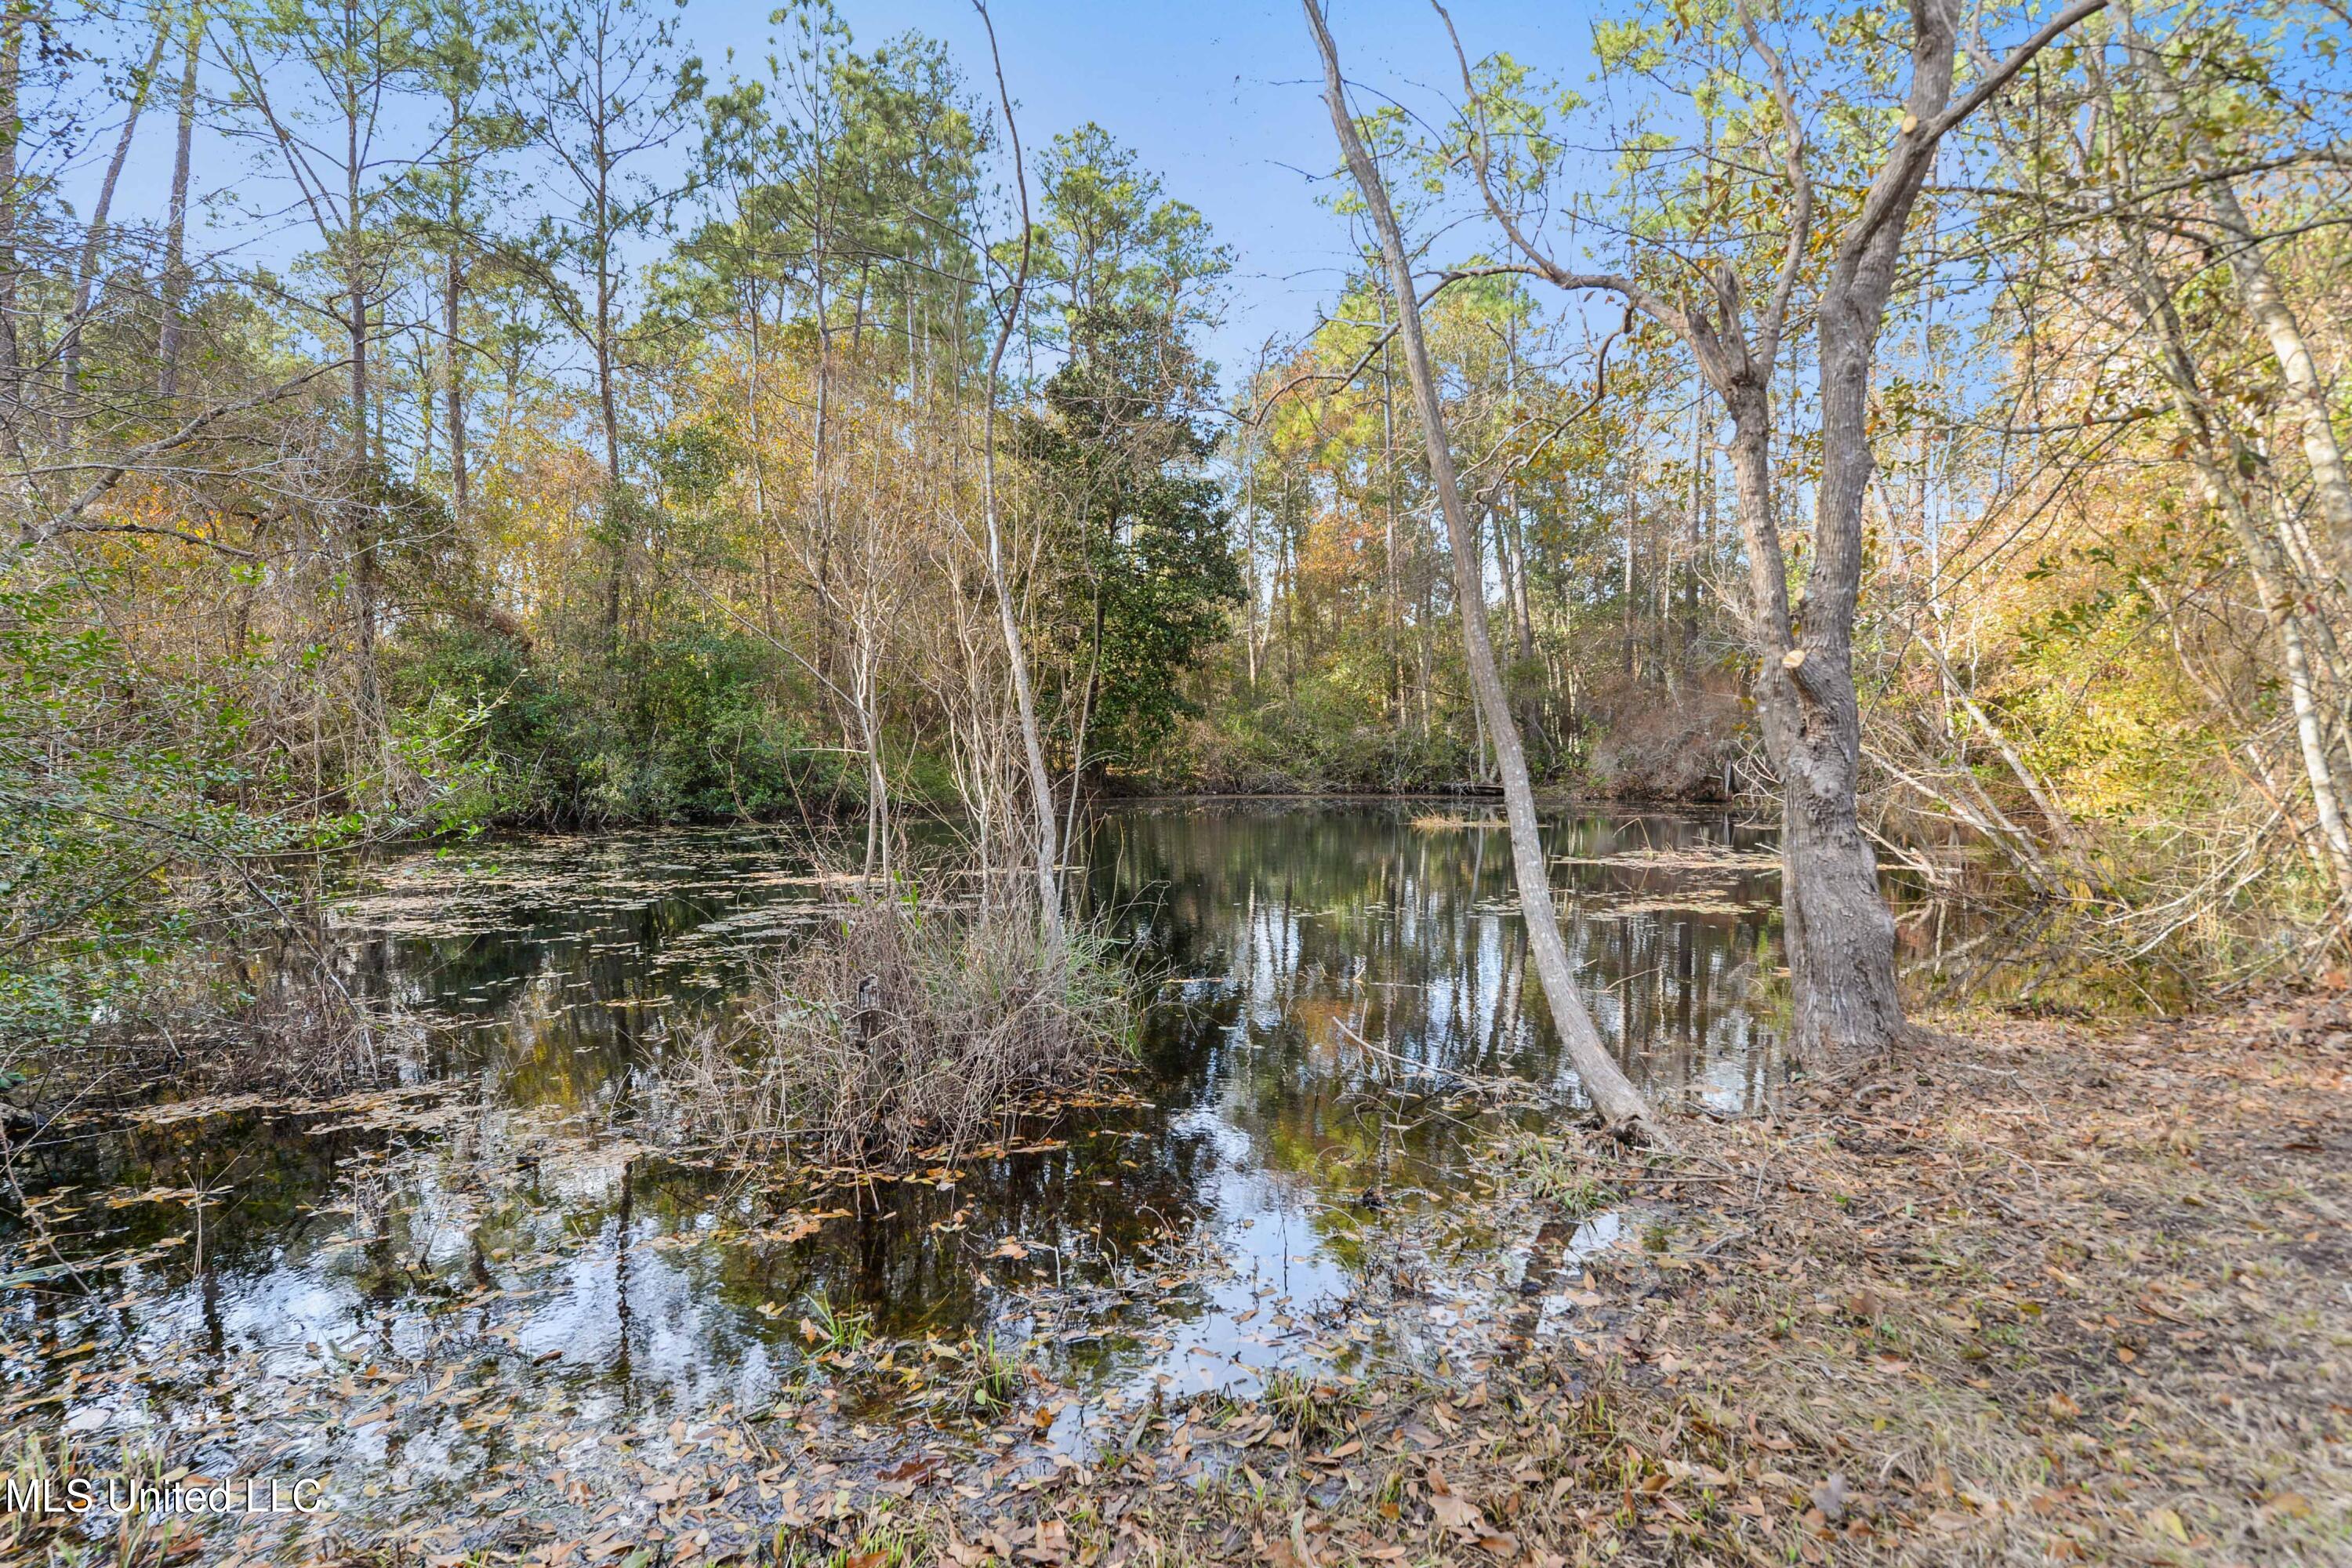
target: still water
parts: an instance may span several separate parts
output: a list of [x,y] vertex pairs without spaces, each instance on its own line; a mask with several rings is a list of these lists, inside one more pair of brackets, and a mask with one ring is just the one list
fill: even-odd
[[[1112,811],[1089,839],[1083,891],[1153,981],[1139,1064],[1123,1102],[1016,1128],[960,1169],[872,1185],[793,1184],[675,1162],[640,1138],[637,1121],[659,1059],[742,994],[758,963],[811,923],[822,889],[792,840],[755,830],[672,830],[488,842],[373,867],[338,908],[343,973],[410,1023],[401,1087],[320,1110],[257,1094],[89,1129],[40,1164],[63,1257],[104,1280],[94,1299],[13,1237],[18,1288],[0,1294],[9,1396],[89,1436],[152,1430],[215,1468],[251,1471],[259,1448],[330,1469],[349,1509],[470,1474],[550,1411],[574,1435],[764,1409],[811,1387],[811,1315],[862,1320],[877,1343],[1002,1337],[1085,1395],[1040,1436],[1083,1448],[1087,1409],[1147,1392],[1250,1391],[1318,1325],[1342,1321],[1405,1266],[1375,1233],[1481,1182],[1473,1147],[1499,1122],[1575,1114],[1580,1096],[1528,965],[1504,837],[1481,807],[1179,805]],[[1602,1037],[1649,1094],[1745,1108],[1780,1071],[1773,1036],[1751,1011],[1778,890],[1769,836],[1735,817],[1581,813],[1547,829],[1572,960]],[[828,1398],[827,1416],[879,1434],[925,1397],[913,1375]],[[478,1368],[461,1393],[370,1406],[366,1378],[382,1366]],[[1449,1089],[1516,1079],[1510,1109],[1465,1109]]]

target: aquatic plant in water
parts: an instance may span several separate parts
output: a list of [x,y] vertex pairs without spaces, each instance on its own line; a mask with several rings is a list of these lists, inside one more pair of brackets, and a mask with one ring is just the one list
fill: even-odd
[[672,1137],[740,1158],[789,1158],[833,1166],[899,1167],[925,1149],[950,1163],[1003,1119],[1042,1097],[1091,1092],[1132,1055],[1132,975],[1100,931],[1072,925],[1056,938],[1021,900],[950,903],[893,886],[847,899],[812,936],[768,964],[744,1023],[730,1032],[709,1031],[665,1081]]

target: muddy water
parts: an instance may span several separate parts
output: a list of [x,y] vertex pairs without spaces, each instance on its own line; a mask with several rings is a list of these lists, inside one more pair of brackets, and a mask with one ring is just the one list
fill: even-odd
[[[813,921],[820,889],[788,839],[751,830],[682,830],[488,843],[373,868],[339,908],[345,976],[408,1020],[396,1088],[319,1110],[259,1095],[89,1128],[37,1162],[55,1252],[7,1237],[5,1362],[13,1405],[93,1438],[152,1432],[180,1461],[238,1474],[296,1461],[331,1475],[347,1513],[464,1507],[484,1468],[542,1447],[589,1476],[599,1434],[665,1432],[710,1412],[755,1413],[823,1391],[824,1418],[877,1441],[935,1395],[912,1373],[834,1389],[812,1355],[812,1321],[836,1312],[884,1342],[969,1342],[992,1333],[1083,1395],[1040,1426],[1042,1441],[1083,1449],[1088,1420],[1149,1392],[1247,1391],[1310,1342],[1395,1351],[1350,1321],[1402,1278],[1442,1298],[1459,1270],[1394,1243],[1400,1216],[1433,1215],[1484,1181],[1471,1151],[1499,1125],[1575,1114],[1580,1099],[1528,970],[1503,837],[1477,808],[1183,805],[1119,809],[1091,837],[1084,892],[1157,984],[1128,1101],[1018,1127],[961,1168],[876,1185],[788,1184],[673,1162],[635,1134],[656,1064],[740,997],[759,961]],[[1553,822],[1548,839],[1585,1000],[1626,1070],[1652,1094],[1746,1106],[1779,1071],[1773,1037],[1749,1011],[1777,887],[1768,837],[1733,818],[1583,814]],[[424,1371],[399,1399],[370,1391],[387,1366]],[[1601,1214],[1572,1244],[1605,1244],[1619,1218]],[[1480,1267],[1511,1268],[1509,1237]]]

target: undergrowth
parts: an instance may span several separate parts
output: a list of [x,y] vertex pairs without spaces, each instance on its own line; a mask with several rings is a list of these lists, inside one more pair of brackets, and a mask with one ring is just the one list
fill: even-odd
[[1099,927],[1046,925],[1030,902],[1001,896],[971,903],[948,900],[908,882],[856,895],[833,909],[818,934],[771,961],[744,1024],[730,1034],[709,1033],[667,1080],[670,1126],[680,1141],[715,1146],[736,1159],[789,1158],[835,1167],[902,1168],[920,1151],[949,1163],[1037,1098],[1095,1092],[1131,1056],[1134,1016],[1132,974]]

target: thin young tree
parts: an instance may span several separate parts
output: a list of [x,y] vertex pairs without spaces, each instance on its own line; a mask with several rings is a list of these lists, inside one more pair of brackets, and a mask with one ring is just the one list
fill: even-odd
[[399,100],[415,85],[417,65],[405,0],[267,0],[262,5],[225,15],[224,62],[232,81],[236,132],[262,143],[318,239],[330,292],[315,306],[347,344],[349,451],[341,515],[351,567],[357,717],[376,760],[376,789],[390,793],[403,773],[383,697],[379,647],[383,588],[376,510],[366,502],[380,462],[379,316],[391,293],[399,249],[388,224],[393,187],[414,162],[388,132]]
[[1337,138],[1379,236],[1429,466],[1454,560],[1459,617],[1475,698],[1489,733],[1504,792],[1516,885],[1540,984],[1571,1061],[1596,1108],[1612,1125],[1658,1138],[1657,1121],[1645,1101],[1610,1055],[1577,991],[1549,886],[1549,869],[1521,736],[1501,679],[1489,631],[1480,546],[1461,491],[1447,431],[1446,416],[1431,361],[1410,257],[1382,176],[1367,148],[1349,104],[1336,47],[1318,0],[1302,0],[1325,68],[1325,99]]
[[1006,558],[997,448],[1001,383],[1005,354],[1022,320],[1033,258],[1034,232],[1021,143],[991,16],[985,0],[972,0],[988,36],[1000,104],[1005,121],[1018,205],[1020,237],[1016,259],[1004,288],[993,302],[998,318],[984,379],[982,504],[985,559],[1015,697],[1016,713],[1032,796],[1035,853],[1034,870],[1041,921],[1056,948],[1063,940],[1059,876],[1060,851],[1053,780],[1045,761],[1034,690]]
[[191,4],[182,23],[183,51],[177,88],[173,162],[169,190],[160,296],[161,321],[158,336],[156,393],[167,404],[178,394],[182,347],[184,338],[184,312],[189,284],[185,246],[194,129],[197,114],[199,71],[208,25],[203,3]]
[[618,631],[626,554],[620,377],[623,370],[627,240],[652,222],[664,195],[645,174],[646,158],[680,134],[699,108],[703,85],[699,59],[677,52],[676,16],[657,14],[653,0],[563,0],[550,11],[525,17],[497,43],[505,65],[497,87],[501,102],[541,156],[568,204],[544,220],[541,276],[547,303],[588,351],[607,494],[604,623],[608,637]]

